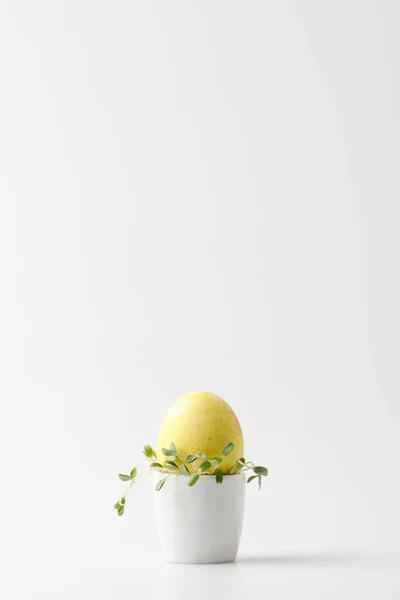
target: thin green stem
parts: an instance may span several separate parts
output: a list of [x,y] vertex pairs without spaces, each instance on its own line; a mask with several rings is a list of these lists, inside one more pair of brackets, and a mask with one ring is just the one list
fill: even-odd
[[131,488],[146,477],[149,473],[156,471],[160,471],[161,470],[156,467],[152,467],[154,468],[149,468],[144,471],[138,475],[137,475],[135,479],[131,481],[128,487],[122,497],[126,497]]

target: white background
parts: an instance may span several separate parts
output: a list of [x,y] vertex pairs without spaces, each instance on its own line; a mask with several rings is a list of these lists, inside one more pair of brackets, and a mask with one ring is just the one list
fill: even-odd
[[[281,2],[6,1],[0,0],[0,287],[2,596],[8,599],[169,597],[247,595],[252,591],[273,597],[395,597],[400,591],[396,570],[400,564],[400,494],[399,317],[400,3],[395,1]],[[262,493],[249,488],[240,562],[236,566],[187,568],[161,565],[153,516],[151,482],[147,482],[130,497],[125,516],[119,520],[111,508],[123,489],[115,474],[133,467],[144,443],[154,444],[165,411],[181,394],[206,388],[223,396],[234,408],[244,429],[246,455],[271,468]]]

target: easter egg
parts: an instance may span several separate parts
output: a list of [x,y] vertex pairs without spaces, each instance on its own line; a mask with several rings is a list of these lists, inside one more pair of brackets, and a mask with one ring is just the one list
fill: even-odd
[[[163,454],[162,448],[170,448],[171,443],[175,444],[177,454],[181,459],[191,455],[202,453],[208,458],[217,456],[223,458],[223,462],[218,466],[224,473],[228,472],[238,459],[243,458],[244,450],[242,431],[240,424],[234,412],[228,403],[216,394],[205,391],[197,391],[186,394],[175,402],[168,411],[160,428],[157,443],[157,461],[163,464],[169,458]],[[234,446],[232,451],[226,456],[222,456],[222,449],[231,442]],[[193,471],[193,466],[188,464],[189,470]]]

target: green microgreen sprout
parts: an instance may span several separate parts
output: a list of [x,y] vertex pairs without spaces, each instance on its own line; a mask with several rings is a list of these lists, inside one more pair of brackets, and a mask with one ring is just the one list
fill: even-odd
[[[148,474],[155,471],[163,473],[165,477],[157,482],[155,490],[159,492],[171,475],[181,475],[188,478],[188,486],[193,487],[201,476],[215,476],[216,484],[222,484],[224,477],[247,471],[253,471],[252,475],[247,478],[247,484],[256,479],[260,490],[262,478],[268,476],[268,468],[261,466],[257,466],[252,462],[242,458],[238,459],[228,473],[224,473],[219,467],[226,456],[230,454],[234,448],[234,444],[230,442],[223,447],[220,456],[207,457],[202,451],[197,454],[189,454],[185,458],[180,456],[174,443],[171,443],[169,448],[162,448],[162,453],[165,457],[163,465],[151,445],[144,445],[143,452],[149,464],[146,470],[138,474],[138,468],[139,464],[132,468],[129,474],[119,473],[118,476],[121,481],[130,483],[124,493],[114,506],[118,516],[123,516],[125,508],[126,497],[131,488],[144,478]],[[191,465],[190,471],[187,465]]]

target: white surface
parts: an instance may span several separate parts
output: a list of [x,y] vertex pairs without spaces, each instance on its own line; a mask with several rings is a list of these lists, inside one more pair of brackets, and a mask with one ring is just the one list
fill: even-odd
[[[400,3],[393,1],[216,2],[0,1],[0,393],[2,413],[0,421],[2,577],[0,595],[6,598],[83,597],[91,590],[105,597],[135,594],[135,578],[163,587],[154,521],[151,484],[136,489],[121,520],[111,508],[123,488],[115,474],[134,466],[143,443],[155,443],[158,427],[169,405],[182,394],[198,388],[213,390],[231,403],[244,429],[246,455],[271,469],[262,493],[249,488],[240,556],[301,555],[305,553],[399,552],[400,536],[399,276]],[[242,598],[252,584],[278,595],[353,597],[362,588],[365,596],[393,597],[397,582],[392,567],[381,570],[362,561],[351,567],[300,562],[235,566],[214,577],[216,591],[226,582]],[[141,575],[133,566],[148,555],[148,571]],[[179,574],[180,595],[191,582]],[[193,596],[206,585],[207,577],[198,580]]]
[[[154,491],[155,512],[158,534],[163,558],[166,562],[195,564],[226,563],[236,561],[242,529],[245,501],[246,478],[244,473],[233,476],[225,477],[222,484],[216,484],[215,477],[201,476],[194,486],[188,486],[188,479],[182,476],[170,475],[159,492]],[[153,478],[156,483],[166,476],[162,473],[153,473]]]
[[80,559],[76,557],[59,561],[51,560],[44,565],[37,562],[34,557],[27,561],[22,574],[17,564],[2,574],[2,586],[7,585],[7,599],[56,600],[95,598],[101,600],[111,600],[117,597],[175,600],[197,600],[227,598],[242,600],[257,593],[266,598],[282,599],[303,598],[312,600],[346,598],[362,598],[368,600],[379,598],[395,599],[400,596],[399,572],[400,566],[400,555],[389,554],[337,553],[332,554],[320,553],[273,553],[260,556],[244,556],[236,563],[213,565],[184,565],[163,563],[153,553],[149,556],[127,550],[122,554],[116,548],[108,554],[94,553]]

